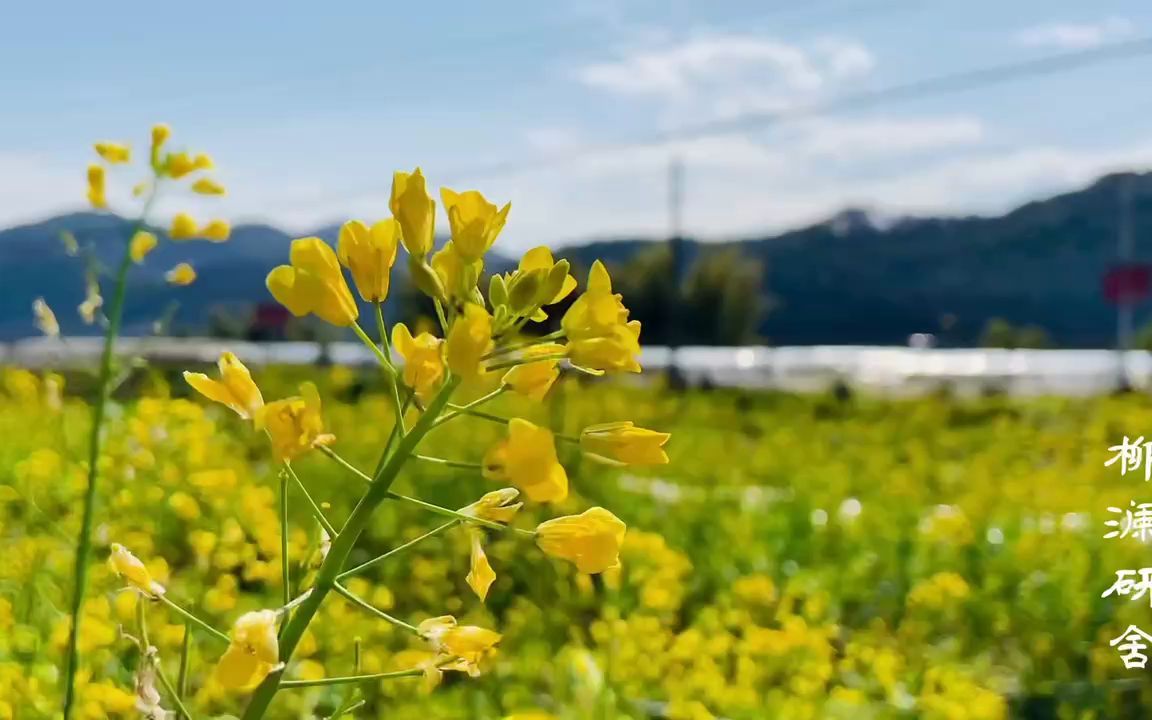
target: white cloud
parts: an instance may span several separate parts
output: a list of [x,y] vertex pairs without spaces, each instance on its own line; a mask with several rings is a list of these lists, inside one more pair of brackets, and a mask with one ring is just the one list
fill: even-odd
[[625,52],[615,59],[591,63],[575,70],[575,77],[586,86],[621,96],[652,99],[664,103],[676,120],[728,117],[748,111],[780,110],[828,92],[844,81],[859,79],[872,71],[875,61],[870,51],[855,41],[826,37],[806,46],[791,44],[767,36],[733,33],[696,34],[682,41]]
[[1028,47],[1048,47],[1064,49],[1087,49],[1132,36],[1136,30],[1135,24],[1127,18],[1112,16],[1098,22],[1072,23],[1047,23],[1025,28],[1017,33],[1016,40],[1018,44]]

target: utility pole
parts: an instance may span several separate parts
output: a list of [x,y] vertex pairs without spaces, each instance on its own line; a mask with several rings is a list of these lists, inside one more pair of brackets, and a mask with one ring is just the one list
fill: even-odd
[[668,198],[669,247],[671,270],[670,286],[671,288],[665,325],[668,360],[667,370],[670,383],[675,387],[681,385],[683,379],[677,363],[677,349],[679,345],[680,333],[682,282],[682,269],[684,250],[683,224],[684,166],[681,158],[673,153],[668,166]]
[[[1119,200],[1117,246],[1118,261],[1124,273],[1131,274],[1134,251],[1134,237],[1132,211],[1133,175],[1127,174],[1121,177],[1118,184]],[[1117,335],[1118,385],[1122,391],[1130,388],[1126,362],[1127,352],[1131,348],[1134,331],[1134,308],[1135,298],[1126,293],[1117,304]]]

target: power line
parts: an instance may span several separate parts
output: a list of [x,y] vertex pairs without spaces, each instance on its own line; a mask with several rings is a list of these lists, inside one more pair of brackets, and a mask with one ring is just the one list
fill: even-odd
[[1054,75],[1111,60],[1152,54],[1152,35],[1084,50],[1071,51],[1023,61],[979,68],[893,85],[875,90],[843,95],[821,102],[780,112],[747,113],[739,117],[703,123],[669,132],[650,134],[629,140],[555,154],[532,161],[499,163],[465,172],[450,173],[457,178],[513,174],[569,164],[580,159],[622,150],[649,147],[710,137],[724,136],[798,120],[825,116],[884,104],[962,92],[1009,83],[1021,79]]

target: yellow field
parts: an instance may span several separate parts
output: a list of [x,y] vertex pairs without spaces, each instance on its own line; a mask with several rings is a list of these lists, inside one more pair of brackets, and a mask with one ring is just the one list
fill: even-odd
[[[602,504],[629,523],[620,570],[589,577],[543,555],[529,537],[489,535],[485,548],[498,577],[484,604],[468,588],[469,537],[458,527],[351,581],[353,592],[409,623],[445,613],[504,633],[499,655],[481,678],[452,673],[430,694],[417,677],[367,682],[358,716],[394,719],[535,717],[583,718],[1108,718],[1141,716],[1148,700],[1142,670],[1125,670],[1109,641],[1130,624],[1150,623],[1144,601],[1100,597],[1120,568],[1141,568],[1142,545],[1103,538],[1106,507],[1144,501],[1148,484],[1102,467],[1110,445],[1152,427],[1152,406],[1142,397],[1072,401],[838,400],[720,392],[683,394],[595,382],[577,394],[566,380],[543,406],[502,398],[487,408],[573,433],[591,423],[620,418],[673,433],[668,466],[617,469],[590,462],[571,444],[558,444],[574,492],[554,509],[528,504],[513,525],[530,529],[540,520]],[[95,538],[96,552],[81,642],[80,717],[136,717],[132,683],[138,649],[117,630],[133,633],[135,598],[103,563],[112,542],[131,547],[178,602],[225,631],[243,611],[278,605],[282,596],[278,474],[263,438],[222,407],[189,397],[188,387],[154,374],[112,413]],[[0,718],[49,718],[57,714],[74,536],[78,532],[89,411],[82,400],[60,393],[58,379],[8,369],[0,394]],[[326,602],[285,674],[298,680],[350,674],[358,637],[364,674],[413,667],[425,652],[420,643],[335,596]],[[371,468],[392,424],[392,407],[374,382],[336,368],[319,377],[334,449],[361,468]],[[211,670],[225,647],[203,631],[192,632],[186,701],[197,718],[237,715],[244,699],[215,685]],[[493,487],[472,470],[416,464],[395,489],[444,506],[463,507]],[[361,481],[318,452],[295,463],[300,476],[338,528],[359,494]],[[360,563],[442,523],[436,516],[386,502],[351,560]],[[475,461],[502,433],[495,423],[465,416],[429,436],[422,453]],[[305,588],[322,539],[299,493],[291,496],[290,590]],[[325,717],[343,701],[349,686],[284,689],[269,717]],[[164,605],[149,603],[151,638],[170,677],[177,676],[185,624]],[[258,372],[262,387],[291,389],[299,378],[284,369]]]

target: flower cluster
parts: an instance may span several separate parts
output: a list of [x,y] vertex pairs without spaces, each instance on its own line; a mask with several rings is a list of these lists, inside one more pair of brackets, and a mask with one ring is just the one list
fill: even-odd
[[[312,381],[301,384],[299,395],[269,402],[246,366],[231,352],[220,356],[217,377],[185,371],[185,381],[203,396],[231,410],[269,438],[273,457],[282,465],[281,532],[288,543],[287,491],[290,481],[302,494],[321,533],[310,578],[293,599],[286,560],[279,579],[285,588],[283,606],[245,612],[235,620],[213,677],[221,687],[253,692],[246,717],[260,717],[278,689],[308,682],[284,678],[298,647],[329,594],[334,593],[369,614],[426,642],[427,656],[389,677],[423,676],[431,687],[449,670],[478,676],[495,653],[502,634],[479,626],[461,624],[446,613],[411,625],[358,595],[353,576],[436,534],[460,527],[468,538],[470,568],[465,581],[482,603],[497,577],[485,549],[489,533],[528,538],[547,556],[571,563],[582,575],[617,571],[627,525],[606,508],[592,507],[579,514],[550,518],[529,529],[512,525],[524,503],[559,503],[569,496],[569,477],[557,453],[556,441],[570,441],[593,459],[620,465],[653,465],[669,461],[662,448],[669,436],[624,421],[590,426],[578,437],[563,436],[521,417],[502,418],[479,410],[505,391],[539,403],[560,377],[562,363],[591,374],[638,370],[638,330],[600,262],[592,266],[587,291],[570,305],[557,332],[539,337],[524,334],[526,325],[548,319],[547,308],[572,295],[577,285],[565,260],[556,261],[545,247],[528,251],[514,272],[490,277],[487,297],[480,289],[483,260],[507,221],[510,205],[498,208],[477,191],[440,191],[452,237],[434,253],[436,202],[428,195],[420,169],[394,175],[390,217],[371,224],[352,219],[341,228],[336,249],[315,236],[292,241],[287,264],[271,269],[266,282],[270,294],[296,316],[313,315],[335,326],[351,328],[378,359],[391,393],[391,429],[374,472],[364,472],[336,452],[336,437],[325,421],[320,391]],[[394,492],[391,485],[407,463],[432,463],[464,469],[504,486],[457,510]],[[387,499],[450,518],[441,528],[366,563],[350,567],[348,560],[377,507]],[[292,462],[316,450],[364,483],[364,494],[343,524],[334,523],[297,474]],[[420,443],[432,429],[471,418],[501,423],[507,430],[477,463],[420,454]],[[400,246],[404,247],[412,283],[433,298],[441,331],[414,334],[402,322],[388,328],[383,311]],[[171,599],[135,554],[114,544],[109,565],[134,591],[206,626]],[[157,173],[176,178],[200,168],[196,158],[152,152]],[[374,305],[379,337],[373,339],[359,324],[361,313],[360,300]],[[492,386],[496,389],[462,404],[452,400],[461,387]],[[358,675],[345,679],[350,685],[364,679]]]

